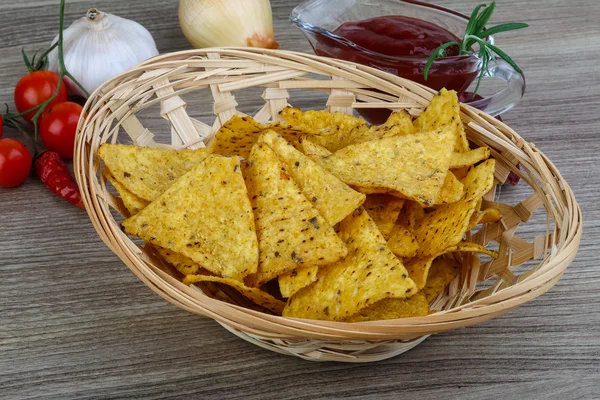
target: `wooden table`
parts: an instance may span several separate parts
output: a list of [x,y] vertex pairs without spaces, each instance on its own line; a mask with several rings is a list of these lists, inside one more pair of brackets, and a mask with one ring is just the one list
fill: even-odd
[[[579,255],[557,286],[546,295],[501,318],[462,330],[436,335],[408,353],[384,362],[366,365],[309,362],[268,352],[234,337],[211,320],[186,313],[160,299],[144,286],[100,240],[84,212],[57,198],[32,179],[17,189],[0,191],[0,399],[51,398],[58,399],[177,398],[217,398],[272,399],[319,398],[551,399],[600,399],[600,269],[598,263],[600,236],[600,146],[599,140],[600,74],[600,2],[593,0],[562,1],[558,0],[500,0],[493,21],[524,20],[532,25],[525,31],[500,35],[498,40],[528,74],[528,92],[519,106],[505,115],[505,121],[553,159],[576,193],[584,214],[584,232]],[[47,45],[57,32],[58,0],[2,0],[0,8],[0,99],[10,102],[15,82],[26,72],[19,53],[23,46],[28,52]],[[151,30],[161,53],[190,48],[178,27],[176,0],[101,0],[96,2],[72,0],[67,9],[67,22],[81,15],[92,6],[139,22]],[[273,0],[276,33],[283,48],[310,52],[306,39],[288,22],[288,15],[299,0]],[[480,0],[436,1],[468,13]],[[16,136],[10,130],[4,136]]]

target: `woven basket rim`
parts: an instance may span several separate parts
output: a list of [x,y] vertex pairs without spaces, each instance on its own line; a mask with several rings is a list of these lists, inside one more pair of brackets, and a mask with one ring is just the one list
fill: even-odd
[[[561,231],[560,246],[554,245],[542,269],[535,271],[518,282],[485,296],[451,309],[422,317],[370,322],[351,323],[296,319],[270,315],[208,297],[172,278],[160,268],[144,262],[141,250],[135,250],[124,243],[117,223],[111,217],[108,205],[102,202],[103,196],[99,191],[97,172],[99,162],[96,154],[91,153],[89,141],[94,139],[95,125],[86,120],[81,120],[78,129],[75,156],[75,173],[89,217],[103,240],[145,284],[168,301],[188,311],[210,317],[237,330],[269,338],[307,338],[327,340],[382,340],[407,338],[431,334],[474,324],[499,316],[544,293],[556,284],[576,254],[582,232],[581,213],[573,192],[552,162],[532,144],[526,141],[504,123],[467,105],[461,104],[462,120],[482,126],[503,146],[514,149],[515,157],[525,164],[532,163],[544,178],[552,177],[553,181],[544,182],[545,197],[541,200],[546,207],[552,196],[560,196],[559,205],[565,205],[561,211],[568,229]],[[293,64],[327,72],[334,72],[368,81],[374,85],[382,82],[399,92],[404,92],[422,106],[432,97],[435,91],[415,83],[370,67],[298,52],[230,47],[190,50],[159,55],[108,81],[93,93],[86,104],[84,111],[93,116],[114,99],[110,96],[119,89],[119,83],[141,72],[181,67],[192,58],[211,54],[281,66]]]

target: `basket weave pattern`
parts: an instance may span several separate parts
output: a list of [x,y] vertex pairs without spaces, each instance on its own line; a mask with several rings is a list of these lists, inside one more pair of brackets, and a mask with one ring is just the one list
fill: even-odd
[[[531,144],[501,122],[469,106],[461,106],[463,120],[469,139],[476,144],[490,146],[497,165],[495,176],[498,185],[504,182],[511,171],[518,174],[531,191],[520,203],[511,205],[499,203],[496,189],[486,195],[482,209],[493,207],[502,211],[502,220],[467,234],[468,241],[495,246],[501,255],[498,259],[484,262],[475,254],[456,255],[463,266],[461,273],[432,305],[440,312],[424,317],[363,323],[345,323],[288,319],[245,308],[243,297],[214,283],[191,287],[181,284],[181,275],[155,255],[151,247],[138,244],[122,232],[114,213],[128,216],[121,200],[111,192],[103,176],[97,150],[102,143],[133,143],[137,145],[176,148],[197,148],[206,146],[220,127],[234,115],[245,115],[236,110],[235,91],[253,87],[263,87],[264,105],[252,116],[259,122],[278,121],[279,111],[293,103],[292,89],[327,92],[327,110],[350,114],[361,108],[407,109],[414,116],[419,115],[435,94],[430,89],[371,68],[299,53],[256,49],[207,49],[175,53],[157,57],[109,81],[92,95],[85,108],[88,117],[80,122],[76,143],[75,172],[89,216],[100,237],[146,285],[165,299],[182,309],[214,319],[234,334],[267,349],[308,359],[365,362],[383,359],[402,353],[417,345],[431,334],[470,325],[496,317],[546,292],[557,282],[576,255],[581,234],[581,214],[571,189],[551,162]],[[157,143],[155,134],[143,126],[136,113],[160,103],[160,115],[171,127],[170,144]],[[185,96],[202,96],[213,103],[214,123],[208,124],[189,117]],[[520,238],[516,229],[528,222],[536,211],[545,214],[546,228],[530,240]]]

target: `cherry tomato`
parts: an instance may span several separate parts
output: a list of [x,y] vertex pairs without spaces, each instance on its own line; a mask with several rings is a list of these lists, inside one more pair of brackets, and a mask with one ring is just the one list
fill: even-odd
[[[57,89],[59,77],[56,73],[49,71],[42,70],[33,72],[26,75],[17,83],[14,94],[14,99],[17,110],[21,113],[30,109],[43,103],[53,96]],[[64,80],[58,95],[47,107],[67,101],[68,97],[67,90]],[[30,123],[37,110],[32,111],[26,114],[22,117]]]
[[0,187],[8,188],[17,186],[23,183],[29,175],[32,163],[32,159],[27,149],[22,143],[15,139],[7,138],[3,139],[0,139]]
[[78,122],[83,108],[79,104],[71,102],[65,102],[55,105],[43,118],[40,127],[40,136],[44,144],[48,150],[57,152],[64,159],[69,159],[73,158],[74,144]]

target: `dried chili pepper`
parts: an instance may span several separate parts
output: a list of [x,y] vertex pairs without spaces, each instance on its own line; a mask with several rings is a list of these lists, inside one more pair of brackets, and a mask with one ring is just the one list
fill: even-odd
[[70,171],[60,157],[58,153],[49,151],[45,151],[35,160],[35,169],[42,182],[54,193],[60,197],[81,208],[85,208],[82,201],[80,192],[77,184],[71,175]]

